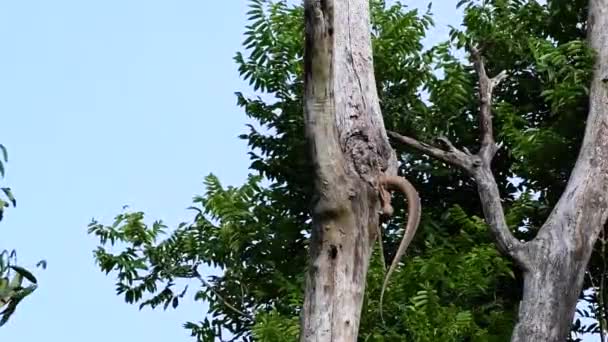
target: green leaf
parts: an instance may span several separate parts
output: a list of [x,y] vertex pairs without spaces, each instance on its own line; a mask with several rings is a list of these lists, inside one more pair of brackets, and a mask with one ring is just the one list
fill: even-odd
[[16,205],[16,200],[12,193],[11,189],[7,187],[6,187],[1,188],[1,189],[12,204],[14,208]]
[[40,260],[36,265],[36,267],[41,267],[42,269],[46,269],[47,267],[47,261],[45,260]]
[[[8,162],[8,153],[6,147],[4,145],[0,144],[0,151],[2,155],[2,159],[4,162]],[[1,162],[0,165],[2,164]]]
[[11,266],[10,268],[17,272],[20,275],[29,281],[34,284],[37,284],[37,280],[33,275],[32,273],[25,269],[21,267],[17,266]]

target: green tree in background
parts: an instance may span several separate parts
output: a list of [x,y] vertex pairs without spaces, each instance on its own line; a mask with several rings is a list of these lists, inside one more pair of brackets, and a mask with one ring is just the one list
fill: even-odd
[[[204,179],[205,193],[194,198],[194,219],[168,231],[161,221],[145,224],[143,212],[122,212],[110,226],[94,221],[88,230],[101,240],[95,256],[102,271],[117,275],[117,293],[140,307],[175,307],[188,298],[209,303],[209,315],[185,324],[197,341],[231,340],[294,341],[298,338],[310,224],[309,207],[313,183],[303,126],[302,101],[303,12],[301,6],[288,6],[286,1],[251,0],[244,50],[234,57],[240,72],[260,97],[236,93],[237,101],[252,121],[247,133],[239,136],[250,144],[251,174],[243,186],[223,186],[213,174]],[[371,0],[371,9],[375,72],[386,128],[428,142],[441,134],[458,146],[475,146],[478,137],[477,120],[472,114],[477,110],[477,78],[471,63],[459,57],[470,42],[483,42],[488,74],[507,69],[510,76],[495,91],[495,135],[502,145],[493,161],[493,170],[503,201],[507,223],[518,239],[528,240],[535,235],[562,193],[581,145],[587,110],[592,57],[584,43],[587,1],[486,1],[484,5],[466,4],[463,29],[451,29],[449,40],[425,51],[421,42],[432,21],[430,12],[419,13],[404,6]],[[392,260],[406,217],[402,203],[384,229],[384,256],[377,250],[370,266],[359,336],[361,341],[506,341],[512,333],[522,289],[521,273],[498,253],[487,231],[474,181],[462,171],[396,144],[403,174],[415,184],[423,200],[423,220],[405,261],[390,282],[384,305],[384,323],[379,318],[378,303],[384,272],[382,259]],[[588,269],[595,284],[606,276],[600,247]],[[575,323],[572,340],[580,333],[601,333],[600,325],[587,326]],[[595,318],[599,296],[591,294],[592,310],[580,313]],[[204,277],[202,272],[212,266],[220,275]],[[121,246],[118,250],[109,250],[111,244]]]
[[[37,286],[37,280],[33,274],[25,268],[18,266],[16,251],[3,250],[0,254],[0,327],[7,323],[10,318],[14,313],[19,303],[25,298],[36,290]],[[4,197],[0,199],[0,221],[2,220],[5,208],[11,206],[16,207],[16,200],[13,195],[10,188],[6,187],[1,188]],[[0,152],[2,156],[0,160],[0,178],[4,178],[5,164],[8,160],[7,148],[0,144]],[[46,267],[46,261],[40,261],[36,266]]]

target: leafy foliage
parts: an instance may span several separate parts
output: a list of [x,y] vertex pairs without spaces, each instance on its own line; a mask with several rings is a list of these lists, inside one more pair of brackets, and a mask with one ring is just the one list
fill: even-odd
[[[0,309],[4,309],[0,313],[0,327],[6,324],[15,311],[19,303],[25,298],[34,292],[37,288],[37,279],[31,272],[24,268],[16,265],[16,253],[13,249],[10,253],[5,250],[0,255]],[[36,265],[41,267],[46,268],[46,261],[41,261]],[[25,280],[31,284],[26,286],[24,283]]]
[[[310,219],[307,208],[312,194],[311,169],[303,127],[302,100],[303,12],[301,6],[289,6],[286,1],[251,0],[243,50],[234,57],[241,75],[259,95],[249,96],[236,92],[237,102],[254,122],[240,138],[249,142],[252,175],[242,187],[223,186],[213,174],[205,178],[205,195],[195,197],[193,222],[183,223],[169,233],[160,221],[148,226],[141,211],[120,214],[109,227],[94,221],[88,230],[100,239],[101,246],[94,252],[101,270],[117,274],[117,291],[127,302],[152,307],[176,308],[187,293],[185,286],[195,287],[194,300],[209,302],[209,316],[202,321],[184,324],[198,341],[210,341],[229,331],[231,340],[293,341],[297,336],[306,265],[306,250]],[[372,0],[370,4],[376,80],[386,128],[427,141],[444,134],[456,145],[474,150],[478,145],[477,112],[477,79],[470,63],[460,57],[469,44],[480,44],[491,76],[506,69],[510,77],[496,90],[495,131],[502,146],[493,164],[510,228],[523,240],[534,235],[563,190],[580,145],[587,106],[587,89],[593,57],[584,44],[585,1],[529,1],[517,0],[459,1],[465,10],[462,29],[452,28],[448,40],[425,51],[421,42],[432,21],[430,9],[422,14],[401,4],[387,5],[384,1]],[[521,278],[511,264],[496,252],[483,220],[475,185],[469,177],[447,165],[397,147],[403,174],[415,183],[423,199],[424,214],[421,227],[404,263],[390,283],[385,305],[386,323],[379,320],[378,301],[384,270],[377,250],[370,267],[360,332],[361,341],[504,341],[511,333],[521,292]],[[406,216],[402,197],[396,196],[396,215],[384,228],[385,258],[390,259],[394,254]],[[206,265],[221,273],[205,278],[199,270]],[[586,332],[598,331],[590,326],[581,328]],[[116,253],[106,248],[116,244]]]
[[[284,301],[291,296],[297,296],[291,301],[300,303],[300,288],[296,285],[303,281],[301,270],[293,267],[293,263],[304,264],[306,255],[302,253],[304,240],[293,238],[299,234],[279,206],[272,205],[276,200],[272,191],[259,187],[260,176],[251,176],[248,183],[238,188],[231,187],[223,188],[216,177],[209,175],[205,181],[207,191],[204,197],[195,197],[196,206],[192,208],[197,213],[193,223],[180,225],[167,239],[157,243],[157,238],[165,229],[161,222],[155,222],[149,227],[143,223],[143,212],[119,214],[112,226],[104,226],[95,221],[90,224],[89,232],[97,236],[102,244],[128,243],[124,251],[114,254],[102,247],[98,248],[95,254],[101,268],[104,272],[117,271],[119,281],[117,291],[130,303],[141,301],[140,307],[176,307],[186,292],[172,290],[179,279],[194,279],[201,288],[194,294],[194,300],[204,300],[210,303],[209,312],[222,317],[199,324],[191,322],[187,324],[195,336],[217,337],[221,326],[239,338],[244,332],[244,327],[251,327],[256,310],[263,310],[275,304],[284,311],[293,312],[295,304],[287,302],[276,302],[279,297]],[[199,272],[201,264],[227,270],[228,276],[222,277],[213,276],[206,280]],[[274,260],[266,256],[272,252],[294,257],[281,260]],[[269,240],[269,221],[274,226],[273,238]],[[146,292],[155,293],[151,298],[142,298]]]
[[[20,302],[35,291],[37,287],[37,279],[29,270],[17,265],[16,251],[3,250],[0,254],[0,327],[6,324],[15,311]],[[3,217],[4,209],[8,207],[10,202],[13,206],[16,206],[16,201],[9,187],[0,188],[9,202],[5,201],[0,198],[0,221]],[[0,144],[0,152],[2,156],[0,160],[0,178],[4,178],[5,164],[8,160],[7,150],[4,146]],[[46,261],[39,261],[36,266],[46,268]],[[24,281],[27,281],[30,285],[25,286]]]

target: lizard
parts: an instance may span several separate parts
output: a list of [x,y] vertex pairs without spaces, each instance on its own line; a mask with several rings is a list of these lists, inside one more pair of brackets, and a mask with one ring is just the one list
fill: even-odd
[[[380,301],[380,315],[382,320],[384,320],[382,316],[382,306],[384,294],[388,284],[389,279],[391,275],[397,267],[399,261],[404,254],[412,240],[416,232],[420,222],[421,212],[421,207],[420,198],[414,186],[405,178],[397,176],[390,176],[382,174],[379,179],[380,195],[380,199],[382,207],[381,211],[384,216],[391,216],[394,210],[390,203],[391,197],[390,190],[396,190],[401,192],[407,197],[408,209],[408,220],[404,231],[404,235],[393,260],[385,276],[381,290]],[[383,245],[381,239],[379,244]]]

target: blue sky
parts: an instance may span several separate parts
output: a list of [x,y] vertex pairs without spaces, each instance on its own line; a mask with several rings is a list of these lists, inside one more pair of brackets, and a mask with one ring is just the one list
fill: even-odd
[[[0,1],[0,141],[10,150],[5,184],[13,187],[19,207],[10,210],[0,225],[0,249],[17,248],[21,263],[28,267],[43,258],[48,260],[48,270],[38,272],[40,289],[21,305],[9,324],[0,330],[0,340],[81,342],[134,341],[159,342],[192,340],[180,324],[204,317],[205,306],[184,301],[177,311],[139,311],[114,294],[114,279],[99,272],[92,257],[95,240],[85,232],[92,217],[108,223],[125,203],[134,209],[145,211],[150,219],[162,219],[172,226],[191,217],[187,209],[193,195],[203,192],[202,178],[212,171],[226,184],[239,184],[246,178],[248,162],[245,143],[235,137],[245,131],[243,111],[236,106],[234,91],[247,91],[247,85],[239,79],[232,57],[239,48],[245,24],[246,1],[161,0],[53,0]],[[460,19],[450,1],[434,7],[438,26],[428,43],[446,38],[445,23],[457,24]],[[428,1],[405,2],[423,8]]]
[[226,184],[240,184],[247,174],[246,144],[235,137],[245,130],[243,112],[237,107],[233,92],[247,87],[239,78],[232,57],[240,46],[245,23],[246,1],[134,0],[83,1],[79,0],[21,0],[0,2],[0,84],[1,142],[10,150],[5,183],[13,188],[19,204],[0,225],[2,239],[0,248],[17,248],[22,263],[32,265],[40,258],[48,259],[48,270],[39,272],[40,289],[24,303],[8,325],[0,329],[0,339],[18,341],[191,341],[181,324],[185,321],[202,318],[206,309],[199,304],[185,304],[176,311],[139,311],[114,294],[114,280],[98,271],[91,256],[96,241],[85,232],[92,217],[108,223],[124,204],[172,224],[191,218],[188,210],[192,196],[202,192],[202,178],[210,172],[217,173]]

